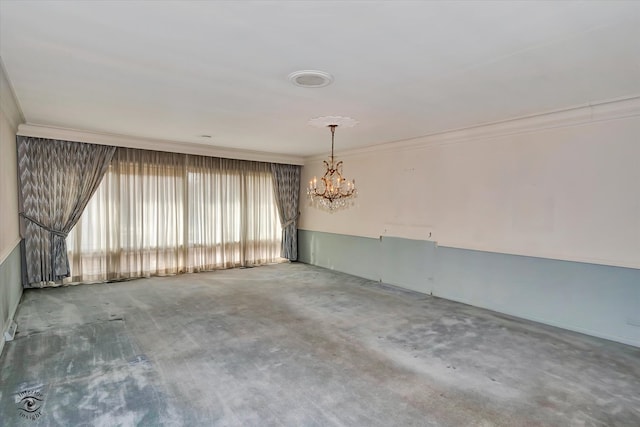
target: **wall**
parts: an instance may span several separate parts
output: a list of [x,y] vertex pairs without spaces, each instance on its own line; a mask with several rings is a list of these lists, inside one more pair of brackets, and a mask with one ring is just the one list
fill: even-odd
[[18,125],[23,121],[22,114],[17,103],[0,58],[0,228],[0,354],[4,344],[4,333],[16,310],[22,294],[20,267],[19,233],[18,224],[17,169],[15,136]]
[[[344,153],[345,176],[356,178],[360,194],[349,210],[327,213],[302,203],[300,224],[300,260],[307,262],[557,326],[640,346],[640,167],[640,97],[501,123]],[[321,173],[319,159],[309,159],[303,170],[303,183]]]

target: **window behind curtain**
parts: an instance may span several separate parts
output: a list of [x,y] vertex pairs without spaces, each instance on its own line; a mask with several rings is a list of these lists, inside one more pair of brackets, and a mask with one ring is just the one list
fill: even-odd
[[130,149],[118,149],[106,175],[76,226],[69,235],[67,240],[72,277],[68,280],[86,282],[191,272],[251,265],[259,265],[280,261],[281,229],[274,196],[270,166],[264,163]]

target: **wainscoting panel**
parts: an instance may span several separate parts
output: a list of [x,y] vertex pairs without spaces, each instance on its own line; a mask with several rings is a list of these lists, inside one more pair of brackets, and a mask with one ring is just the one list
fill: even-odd
[[376,239],[304,230],[299,230],[299,257],[300,261],[444,298],[575,331],[640,347],[640,270],[600,265],[437,246],[435,242],[385,237]]
[[22,295],[20,250],[20,246],[18,243],[5,259],[0,264],[0,355],[5,343],[4,334],[13,318]]

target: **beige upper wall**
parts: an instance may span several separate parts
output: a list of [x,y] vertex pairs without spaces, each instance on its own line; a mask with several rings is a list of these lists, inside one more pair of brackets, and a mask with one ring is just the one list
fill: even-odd
[[[512,254],[640,268],[640,166],[640,98],[623,101],[445,134],[402,143],[343,154],[345,177],[356,179],[359,195],[351,209],[330,214],[309,206],[303,187],[299,227],[303,229],[369,237],[390,236],[437,241],[439,245]],[[321,159],[313,158],[304,163],[302,182],[304,187],[314,175],[322,175]]]
[[18,125],[24,121],[21,112],[6,75],[0,58],[0,263],[3,262],[19,241],[18,216],[17,175],[16,147],[15,138]]

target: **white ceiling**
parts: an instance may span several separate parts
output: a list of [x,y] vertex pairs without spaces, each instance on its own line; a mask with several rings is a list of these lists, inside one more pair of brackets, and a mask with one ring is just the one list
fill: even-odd
[[[254,2],[188,1],[24,1],[0,0],[0,54],[27,122],[36,124],[304,156],[327,152],[330,146],[330,132],[307,125],[308,120],[317,116],[340,115],[356,118],[360,125],[336,132],[336,150],[362,147],[522,116],[640,94],[640,2],[590,1],[511,2],[361,1]],[[305,68],[331,72],[336,80],[329,87],[314,89],[296,87],[287,80],[288,73]]]

